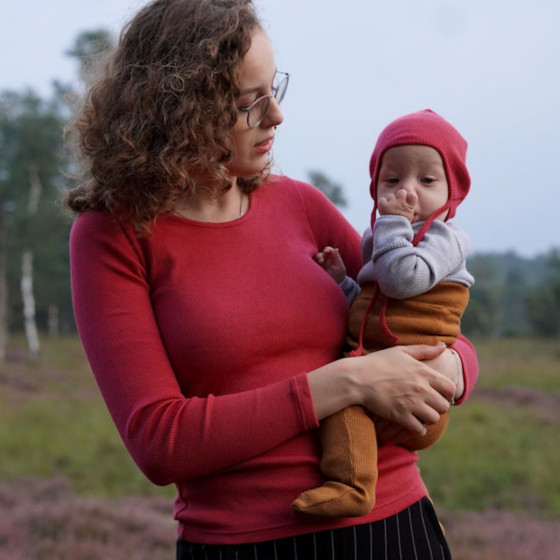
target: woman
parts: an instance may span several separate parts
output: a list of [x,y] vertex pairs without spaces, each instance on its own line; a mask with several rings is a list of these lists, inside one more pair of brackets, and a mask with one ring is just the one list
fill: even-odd
[[[124,443],[141,470],[155,484],[178,486],[174,514],[178,522],[177,558],[329,558],[358,558],[376,550],[418,550],[436,549],[442,558],[447,548],[415,464],[416,456],[399,446],[386,444],[379,453],[378,501],[373,511],[362,518],[308,521],[292,518],[289,504],[303,490],[321,483],[316,429],[319,420],[357,403],[384,420],[383,439],[397,443],[404,433],[422,433],[449,408],[449,401],[467,396],[477,376],[476,355],[465,338],[455,345],[465,367],[464,378],[451,350],[424,346],[400,347],[357,358],[339,359],[344,339],[347,308],[344,294],[312,258],[326,244],[339,247],[347,262],[349,274],[355,276],[360,265],[359,235],[321,193],[304,183],[269,175],[271,149],[276,129],[284,119],[279,107],[289,77],[277,71],[270,41],[260,25],[250,0],[157,0],[143,9],[122,32],[120,43],[73,125],[87,177],[67,195],[67,205],[79,214],[71,235],[72,287],[77,324],[92,370]],[[398,515],[413,528],[426,527],[413,543],[408,536],[396,540]]]

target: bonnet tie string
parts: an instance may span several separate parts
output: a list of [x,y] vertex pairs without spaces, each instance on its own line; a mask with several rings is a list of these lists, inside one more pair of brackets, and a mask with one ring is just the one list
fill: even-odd
[[[378,283],[376,281],[373,293],[369,304],[365,312],[360,325],[358,343],[358,347],[346,354],[350,357],[355,357],[363,355],[364,352],[363,343],[364,334],[367,320],[381,292],[380,291]],[[394,345],[398,341],[398,337],[391,332],[386,320],[386,310],[388,302],[388,298],[385,297],[381,307],[379,320],[382,329],[384,333]]]

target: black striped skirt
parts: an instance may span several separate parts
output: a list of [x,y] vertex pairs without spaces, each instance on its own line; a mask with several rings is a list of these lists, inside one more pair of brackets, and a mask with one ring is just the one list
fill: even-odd
[[368,524],[307,534],[270,541],[236,545],[208,545],[192,543],[179,539],[177,543],[177,560],[450,560],[451,556],[431,500],[424,498],[408,508],[389,518]]

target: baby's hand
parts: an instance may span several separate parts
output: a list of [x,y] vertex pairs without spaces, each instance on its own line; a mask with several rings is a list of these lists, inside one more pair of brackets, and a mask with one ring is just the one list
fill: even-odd
[[346,276],[346,268],[340,254],[338,249],[327,246],[323,250],[315,256],[315,260],[337,283],[341,283]]
[[412,222],[414,217],[414,211],[418,198],[415,192],[399,189],[396,194],[390,193],[389,195],[381,197],[378,202],[378,208],[380,215],[399,215],[405,217]]

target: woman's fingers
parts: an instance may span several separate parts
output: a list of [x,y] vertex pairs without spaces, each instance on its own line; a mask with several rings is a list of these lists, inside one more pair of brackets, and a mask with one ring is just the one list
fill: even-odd
[[448,347],[445,352],[435,358],[424,361],[428,366],[443,374],[455,383],[456,387],[454,396],[454,400],[458,400],[464,394],[464,378],[463,367],[461,359],[456,351]]
[[428,374],[428,381],[430,385],[436,392],[438,397],[442,397],[435,402],[441,402],[442,398],[446,404],[453,400],[456,389],[455,383],[442,374],[433,370],[429,370],[435,374]]
[[428,366],[429,370],[433,375],[427,372],[428,379],[431,386],[449,402],[454,398],[456,388],[456,384],[451,380],[449,375],[445,375],[432,367],[430,366],[442,364],[446,356],[444,353],[447,348],[443,343],[434,346],[418,345],[403,347],[403,350],[412,357],[423,362],[431,362]]
[[427,403],[419,401],[405,411],[395,416],[393,420],[407,430],[416,435],[424,436],[426,432],[425,426],[436,423],[440,418],[440,413]]
[[434,359],[444,352],[446,348],[446,344],[441,343],[434,345],[425,345],[423,344],[397,347],[404,352],[417,360],[424,361]]
[[362,377],[364,397],[364,406],[374,414],[392,421],[414,434],[423,435],[425,431],[424,424],[432,424],[437,422],[441,413],[446,412],[449,408],[449,401],[454,397],[455,385],[448,378],[420,361],[424,359],[432,359],[445,350],[445,346],[432,347],[423,345],[406,347],[396,347],[371,354],[354,360],[371,359],[365,363],[368,367],[368,376]]
[[408,415],[397,418],[393,421],[399,425],[405,430],[414,436],[424,436],[426,433],[426,428],[422,420],[412,414],[408,414]]
[[409,440],[412,436],[412,434],[397,424],[386,419],[372,416],[372,421],[374,422],[375,426],[376,435],[379,441],[385,444],[390,444],[395,445],[402,444]]

